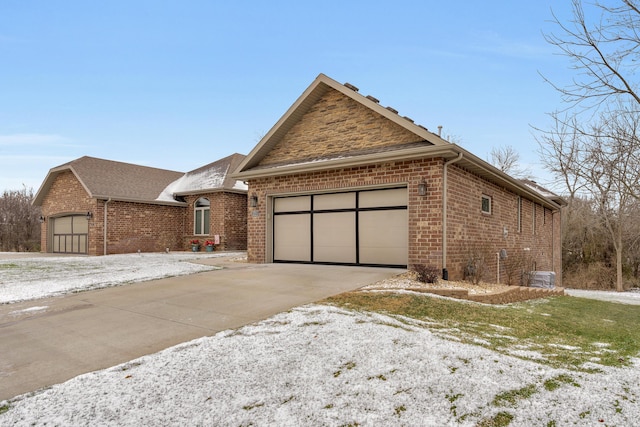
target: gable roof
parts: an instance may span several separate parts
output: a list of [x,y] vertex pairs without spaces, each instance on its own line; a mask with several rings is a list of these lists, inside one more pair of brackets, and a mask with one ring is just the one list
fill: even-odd
[[239,154],[234,154],[186,173],[85,156],[51,169],[34,198],[33,205],[41,206],[45,196],[49,191],[57,176],[64,172],[72,172],[91,198],[158,204],[186,205],[174,197],[182,195],[216,191],[246,192],[246,185],[230,177],[231,173],[246,156]]
[[139,202],[153,202],[169,183],[182,176],[181,172],[167,170],[121,162],[102,159],[86,156],[79,158],[51,169],[37,193],[32,204],[39,206],[50,189],[57,176],[64,172],[71,171],[91,198]]
[[245,183],[231,177],[232,173],[245,158],[242,154],[236,153],[186,173],[180,177],[168,184],[157,197],[156,201],[174,201],[176,196],[183,196],[189,194],[195,194],[222,191],[243,193],[247,193],[247,187]]
[[[370,96],[362,96],[356,87],[347,83],[343,85],[322,74],[320,74],[248,155],[238,168],[233,177],[244,180],[272,176],[277,176],[349,167],[360,166],[384,162],[410,160],[424,158],[441,158],[446,161],[455,159],[457,165],[473,173],[552,209],[560,209],[560,202],[534,186],[528,185],[506,174],[458,145],[449,142],[422,126],[415,124],[411,119],[398,115],[395,109],[381,106],[378,100]],[[281,164],[273,164],[261,165],[261,161],[326,92],[331,89],[335,90],[416,135],[417,142],[350,152],[331,156],[324,156]]]
[[[409,118],[398,115],[397,111],[390,107],[383,107],[375,97],[361,95],[356,87],[347,83],[343,85],[323,74],[319,75],[247,156],[238,169],[239,176],[248,176],[247,171],[254,169],[267,169],[259,166],[260,162],[275,146],[315,103],[330,90],[334,90],[351,99],[414,134],[417,140],[421,141],[421,145],[431,145],[440,146],[445,145],[449,143],[426,128],[416,124]],[[310,162],[330,160],[330,158],[309,159]],[[382,148],[375,151],[387,151]]]

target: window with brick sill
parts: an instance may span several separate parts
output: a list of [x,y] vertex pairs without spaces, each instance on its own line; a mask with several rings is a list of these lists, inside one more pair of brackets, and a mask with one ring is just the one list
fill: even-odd
[[209,235],[210,217],[210,201],[206,198],[200,198],[195,202],[194,209],[194,235]]

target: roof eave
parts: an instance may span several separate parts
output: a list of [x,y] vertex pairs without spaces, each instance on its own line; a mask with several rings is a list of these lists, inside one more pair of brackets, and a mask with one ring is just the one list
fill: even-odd
[[189,191],[177,192],[173,194],[176,196],[181,196],[196,195],[213,193],[226,192],[232,193],[247,194],[247,190],[240,189],[234,188],[215,188],[211,189],[202,189],[194,191]]
[[555,210],[559,210],[561,205],[524,185],[517,180],[494,167],[456,144],[447,143],[446,145],[419,147],[365,155],[354,157],[347,157],[281,166],[262,169],[255,169],[238,172],[232,175],[235,179],[247,181],[252,179],[295,174],[354,167],[393,161],[402,161],[438,157],[448,160],[454,159],[462,153],[462,160],[456,164],[482,177],[498,183],[502,186],[514,192]]
[[235,173],[231,176],[238,180],[244,180],[267,177],[319,171],[344,168],[356,167],[376,163],[392,161],[407,160],[422,158],[426,155],[436,157],[456,157],[450,146],[432,146],[430,147],[421,147],[378,153],[363,155],[355,157],[346,157],[317,161],[313,161],[301,163],[261,169],[252,169]]
[[117,197],[105,195],[97,195],[92,198],[99,200],[106,200],[123,202],[134,203],[148,204],[159,205],[174,206],[178,206],[183,207],[188,205],[184,202],[175,201],[155,200],[144,200],[133,198],[121,197]]

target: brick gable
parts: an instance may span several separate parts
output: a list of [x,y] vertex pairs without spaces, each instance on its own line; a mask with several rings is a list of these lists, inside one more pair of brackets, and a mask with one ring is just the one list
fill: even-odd
[[292,163],[355,153],[377,147],[393,147],[424,140],[422,138],[352,99],[333,89],[328,89],[326,93],[321,97],[265,156],[258,166],[274,165]]

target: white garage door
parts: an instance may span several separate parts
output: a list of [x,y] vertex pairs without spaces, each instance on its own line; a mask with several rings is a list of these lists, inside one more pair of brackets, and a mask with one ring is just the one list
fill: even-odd
[[408,252],[407,188],[398,188],[284,197],[274,198],[273,233],[273,254],[274,262],[292,262],[407,267]]

